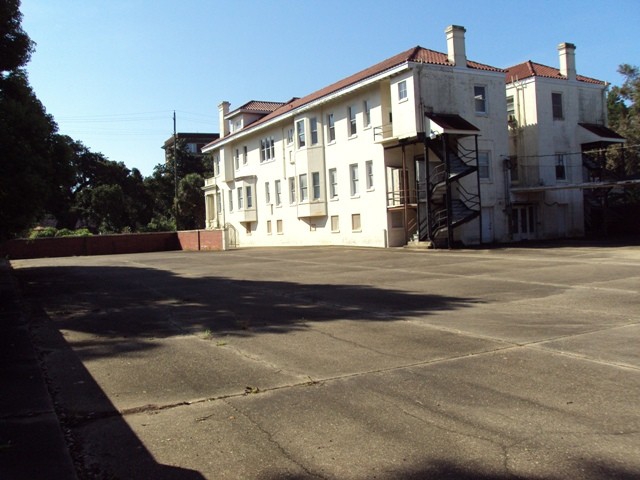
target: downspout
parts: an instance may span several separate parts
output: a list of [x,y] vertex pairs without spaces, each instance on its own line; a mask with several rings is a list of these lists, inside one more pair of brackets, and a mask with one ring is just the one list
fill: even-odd
[[405,242],[408,243],[408,189],[407,191],[408,183],[408,177],[406,165],[406,155],[405,146],[403,143],[402,148],[402,165],[403,187],[402,191],[403,195],[403,221],[405,237]]
[[475,141],[476,163],[476,168],[477,168],[476,172],[477,188],[478,196],[479,218],[478,216],[479,222],[479,234],[480,244],[482,244],[482,207],[481,186],[479,173],[478,156],[478,135],[474,135]]

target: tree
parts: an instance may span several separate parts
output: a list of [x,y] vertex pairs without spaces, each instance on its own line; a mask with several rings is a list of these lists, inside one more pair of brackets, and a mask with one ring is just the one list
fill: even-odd
[[177,205],[178,216],[180,220],[180,225],[182,229],[191,230],[200,228],[204,228],[205,207],[202,189],[204,185],[204,179],[199,173],[189,173],[180,181],[178,190]]
[[2,173],[0,177],[0,241],[16,235],[31,226],[36,219],[42,214],[57,190],[54,180],[58,166],[55,161],[64,161],[62,156],[54,157],[57,126],[36,97],[28,83],[26,73],[19,69],[0,76],[0,145],[2,149]]
[[14,71],[27,63],[34,48],[34,44],[29,37],[21,28],[22,15],[19,9],[20,5],[20,0],[2,0],[0,3],[0,73],[4,75],[5,72]]
[[607,98],[609,122],[610,127],[626,138],[628,148],[625,148],[624,157],[624,165],[620,165],[619,168],[625,176],[635,176],[640,175],[640,156],[639,152],[640,140],[640,71],[638,67],[627,64],[619,65],[618,71],[624,78],[623,86],[614,86],[610,91]]

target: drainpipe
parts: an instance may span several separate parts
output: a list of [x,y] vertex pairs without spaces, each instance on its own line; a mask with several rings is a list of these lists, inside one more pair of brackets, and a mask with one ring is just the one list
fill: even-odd
[[408,182],[408,178],[406,164],[406,155],[405,146],[403,143],[402,148],[402,164],[403,186],[402,192],[403,194],[403,219],[405,238],[405,242],[408,242],[408,194],[407,190]]

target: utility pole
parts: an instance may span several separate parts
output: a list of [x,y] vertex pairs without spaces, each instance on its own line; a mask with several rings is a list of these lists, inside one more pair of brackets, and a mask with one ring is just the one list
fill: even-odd
[[178,230],[178,217],[177,194],[178,189],[177,178],[177,145],[176,122],[176,114],[174,109],[173,116],[173,142],[174,172],[174,215],[176,226],[176,230]]

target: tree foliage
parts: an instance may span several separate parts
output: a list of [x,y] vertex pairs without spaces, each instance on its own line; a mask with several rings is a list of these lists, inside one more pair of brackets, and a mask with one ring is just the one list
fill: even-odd
[[2,0],[0,3],[0,74],[13,71],[25,65],[29,60],[34,47],[34,44],[21,27],[22,15],[20,11],[20,0]]
[[640,71],[638,67],[627,64],[619,65],[618,71],[624,78],[623,84],[612,88],[608,95],[608,114],[610,127],[626,138],[627,144],[624,154],[624,164],[619,167],[625,177],[640,175],[640,156],[639,152],[640,144]]

